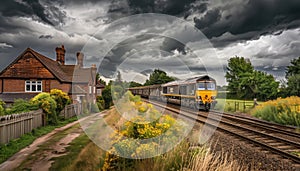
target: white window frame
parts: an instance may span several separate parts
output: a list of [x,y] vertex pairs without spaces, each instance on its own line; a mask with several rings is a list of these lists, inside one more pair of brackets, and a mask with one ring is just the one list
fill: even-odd
[[[38,92],[42,92],[43,89],[42,82],[41,80],[26,80],[25,83],[25,92]],[[27,90],[27,85],[31,86],[30,87],[30,90]],[[36,88],[36,90],[34,91],[32,89],[34,85]],[[38,87],[40,84],[41,89],[39,90],[38,91]]]

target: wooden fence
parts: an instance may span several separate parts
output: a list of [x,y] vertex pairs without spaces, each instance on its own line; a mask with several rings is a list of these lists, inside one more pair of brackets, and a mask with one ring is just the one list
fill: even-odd
[[44,114],[42,110],[41,109],[39,110],[33,111],[25,113],[8,115],[2,116],[0,118],[0,142],[1,144],[5,144],[9,142],[10,140],[18,138],[25,134],[30,132],[34,129],[39,127],[44,126]]
[[[42,109],[38,110],[25,113],[8,115],[2,116],[0,118],[0,143],[2,144],[6,144],[11,140],[18,138],[25,134],[30,132],[34,129],[46,125],[46,119],[45,115],[42,110]],[[62,112],[61,111],[60,116],[66,119],[70,118],[77,115],[81,113],[81,105],[79,104],[72,104],[67,106],[66,106]]]
[[67,106],[61,111],[60,116],[61,117],[62,117],[66,119],[73,117],[77,115],[81,114],[81,105],[79,104],[72,104]]

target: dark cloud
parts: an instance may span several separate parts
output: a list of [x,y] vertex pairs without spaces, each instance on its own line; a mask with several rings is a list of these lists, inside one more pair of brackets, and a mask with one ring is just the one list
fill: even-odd
[[169,52],[171,52],[175,50],[177,50],[182,53],[185,54],[186,54],[185,49],[185,44],[182,43],[174,39],[170,38],[168,38],[166,37],[162,44],[161,49],[161,50]]
[[200,19],[196,18],[194,18],[195,26],[200,29],[202,29],[210,26],[215,23],[221,19],[221,13],[219,9],[213,9],[215,10],[211,10],[206,13],[204,17]]
[[[282,30],[297,28],[300,26],[300,0],[291,0],[287,1],[277,0],[250,0],[246,3],[242,3],[242,0],[239,6],[236,5],[228,7],[228,5],[221,6],[217,8],[209,10],[203,17],[195,18],[195,26],[202,30],[205,35],[210,39],[214,37],[219,37],[227,32],[233,35],[229,40],[219,40],[226,42],[223,44],[219,42],[214,42],[219,46],[224,46],[228,45],[227,43],[235,42],[237,40],[245,40],[258,39],[261,35],[274,34],[280,34]],[[249,36],[244,36],[247,34]]]
[[[144,35],[140,35],[123,41],[119,43],[106,55],[99,66],[100,70],[99,71],[106,77],[112,77],[116,71],[117,67],[122,63],[129,57],[132,59],[136,58],[140,59],[135,61],[131,61],[131,65],[135,63],[137,65],[143,64],[143,60],[147,60],[142,58],[142,56],[148,58],[148,60],[154,60],[150,58],[154,57],[152,56],[168,57],[173,54],[174,54],[174,50],[177,50],[183,54],[186,54],[185,49],[185,45],[178,41],[174,39],[150,34],[146,34]],[[178,61],[171,61],[160,61],[160,65],[169,66],[178,66]],[[148,61],[147,63],[149,66],[156,63],[154,61]],[[155,43],[157,39],[162,39],[160,44]],[[144,75],[149,73],[143,73]],[[171,62],[175,62],[174,64]],[[147,47],[147,49],[144,48]]]
[[133,14],[146,13],[159,13],[171,15],[181,15],[188,11],[189,9],[193,7],[191,4],[197,0],[151,0],[150,0],[128,0],[128,4],[130,7],[131,11]]
[[51,35],[43,35],[39,36],[39,39],[52,39],[54,37]]
[[1,0],[1,5],[0,10],[2,15],[5,16],[9,17],[16,16],[30,16],[35,15],[41,19],[44,22],[48,24],[53,25],[53,23],[47,18],[49,17],[45,15],[45,8],[40,4],[39,0],[20,0],[19,2],[11,0],[3,0],[2,2]]

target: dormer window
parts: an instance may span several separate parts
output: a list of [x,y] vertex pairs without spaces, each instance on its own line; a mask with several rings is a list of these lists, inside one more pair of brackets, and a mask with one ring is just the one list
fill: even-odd
[[42,92],[42,81],[32,81],[29,80],[25,81],[25,92]]

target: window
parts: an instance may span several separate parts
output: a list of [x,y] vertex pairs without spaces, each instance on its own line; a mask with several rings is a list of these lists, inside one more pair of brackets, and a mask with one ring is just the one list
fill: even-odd
[[201,90],[215,90],[216,89],[216,85],[215,82],[199,82],[197,85],[198,88],[196,89]]
[[207,90],[215,90],[216,89],[215,84],[216,83],[210,82],[206,84],[207,88]]
[[42,92],[42,81],[27,81],[29,80],[25,81],[25,92]]
[[199,84],[198,82],[198,90],[205,90],[205,83],[204,82],[200,82]]

